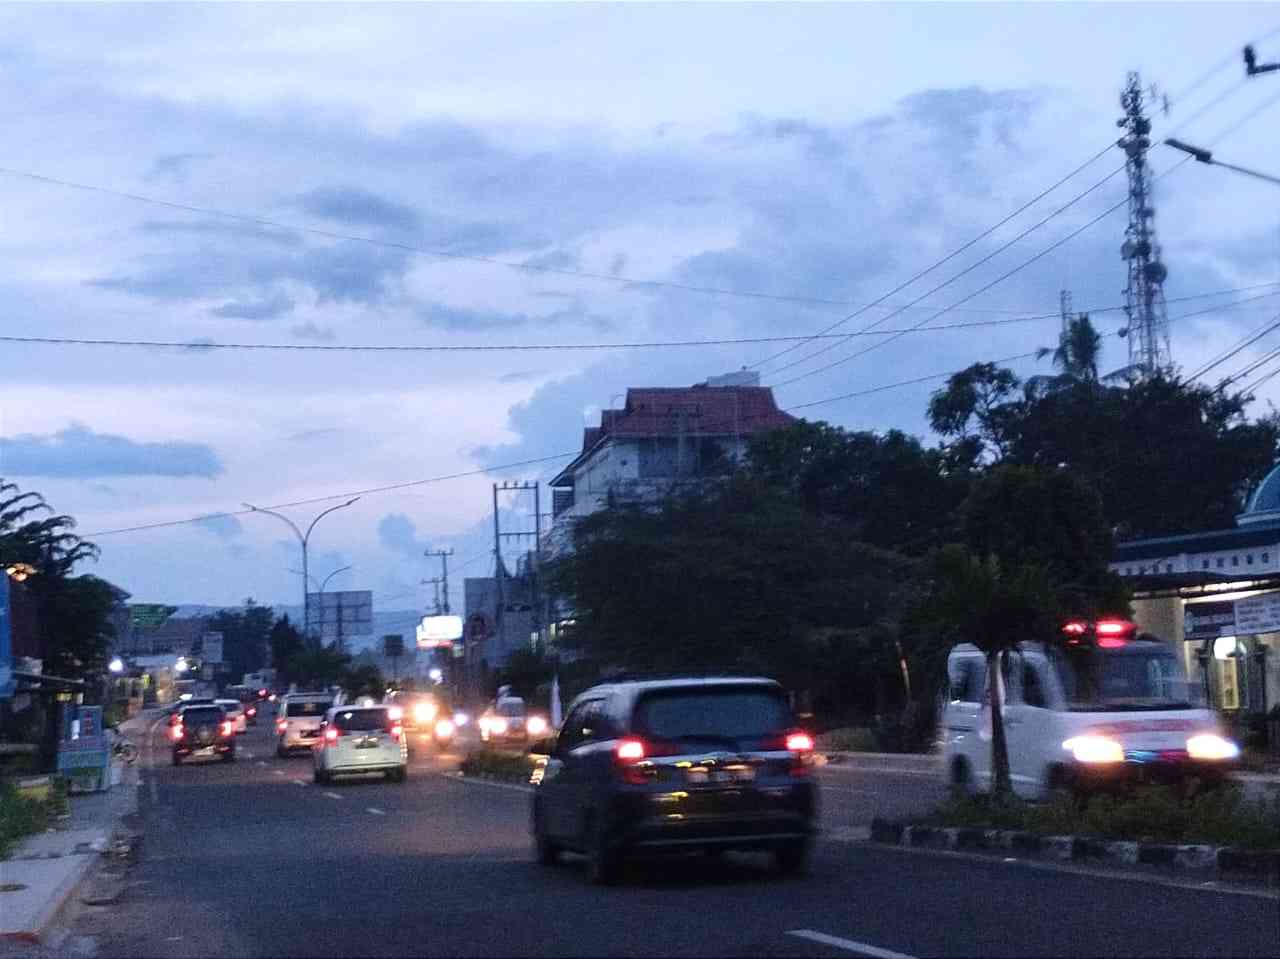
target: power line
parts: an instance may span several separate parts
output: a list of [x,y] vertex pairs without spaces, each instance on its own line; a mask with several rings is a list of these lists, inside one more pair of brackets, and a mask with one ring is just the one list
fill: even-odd
[[[900,284],[892,290],[868,304],[815,334],[810,340],[819,338],[876,306],[910,286],[920,279],[974,246],[1006,224],[1092,164],[1112,149],[1113,144],[1107,146],[1068,174],[989,228]],[[789,353],[803,344],[794,346],[749,365],[753,368],[761,366]]]
[[1267,373],[1243,389],[1243,394],[1251,394],[1264,384],[1280,373],[1280,365],[1278,365]]
[[[580,451],[573,451],[488,467],[360,490],[333,494],[278,504],[263,508],[277,510],[320,503],[342,498],[388,492],[462,478],[487,474],[513,468],[545,463],[576,456]],[[167,521],[99,531],[84,534],[84,539],[184,525],[215,519],[249,515],[253,510],[239,510],[207,514],[180,520]]]
[[1188,376],[1189,380],[1200,379],[1204,374],[1235,356],[1250,345],[1280,327],[1280,314],[1274,319],[1248,335],[1226,351],[1202,366]]

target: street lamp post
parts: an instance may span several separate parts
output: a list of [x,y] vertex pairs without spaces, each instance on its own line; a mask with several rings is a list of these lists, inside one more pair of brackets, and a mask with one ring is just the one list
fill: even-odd
[[304,576],[304,583],[307,582],[317,586],[317,594],[322,606],[321,626],[323,626],[323,594],[328,583],[334,576],[353,568],[352,564],[347,565],[334,570],[325,577],[323,581],[317,581],[315,577],[296,569],[289,569],[293,573]]
[[310,522],[305,535],[292,520],[280,513],[269,509],[261,508],[246,502],[242,504],[251,511],[271,515],[285,522],[297,537],[301,546],[303,565],[303,583],[304,601],[303,605],[304,633],[308,643],[312,642],[309,613],[309,591],[308,550],[309,538],[315,527],[322,518],[330,513],[350,506],[358,501],[360,497],[354,497],[346,502],[322,511]]
[[1189,155],[1198,162],[1221,167],[1261,180],[1280,185],[1280,177],[1275,176],[1232,164],[1223,162],[1214,158],[1211,150],[1194,146],[1174,138],[1169,138],[1164,141],[1166,145]]

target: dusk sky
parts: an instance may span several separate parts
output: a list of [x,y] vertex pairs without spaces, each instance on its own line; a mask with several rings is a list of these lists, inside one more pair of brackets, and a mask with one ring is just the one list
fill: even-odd
[[[526,346],[808,335],[835,323],[978,235],[1114,142],[1127,70],[1169,95],[1169,113],[1154,109],[1155,134],[1213,146],[1220,159],[1279,175],[1280,73],[1245,81],[1239,48],[1255,41],[1260,59],[1280,60],[1280,8],[1273,4],[482,4],[450,5],[0,5],[0,295],[0,335],[190,343],[166,348],[0,342],[0,476],[43,494],[103,548],[95,571],[144,601],[177,603],[300,602],[297,543],[278,520],[245,514],[125,533],[116,530],[487,469],[492,472],[366,496],[317,527],[310,566],[316,575],[353,563],[331,587],[373,589],[378,609],[416,609],[428,602],[426,547],[454,547],[454,606],[461,606],[461,577],[490,572],[492,481],[549,478],[565,460],[500,471],[497,466],[575,451],[585,426],[630,386],[684,386],[764,360],[788,343],[664,349],[415,353],[237,351],[207,344]],[[1063,287],[1105,334],[1105,369],[1122,367],[1123,208],[956,309],[943,312],[1124,199],[1121,151],[1112,149],[990,237],[837,330],[948,325],[1055,313]],[[1280,189],[1200,163],[1154,147],[1158,233],[1165,253],[1173,359],[1186,373],[1280,312]],[[1048,318],[905,335],[848,363],[787,383],[876,341],[818,341],[758,367],[784,409],[1055,345],[1059,321]],[[796,410],[852,429],[905,429],[933,442],[923,415],[933,381]],[[1102,185],[986,264],[892,315],[1113,173]],[[1210,373],[1211,382],[1277,347],[1273,336]],[[1260,387],[1256,414],[1280,397],[1280,376]],[[326,502],[287,511],[304,526]],[[1049,371],[1048,361],[1020,360],[1019,375]]]

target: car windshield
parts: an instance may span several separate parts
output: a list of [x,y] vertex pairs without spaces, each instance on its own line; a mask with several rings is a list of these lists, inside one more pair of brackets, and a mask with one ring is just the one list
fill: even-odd
[[286,704],[286,718],[320,718],[331,708],[331,701],[292,701]]
[[362,709],[344,710],[334,714],[333,724],[343,731],[368,731],[386,728],[389,720],[386,709],[370,708]]
[[746,744],[783,733],[791,727],[793,719],[788,703],[780,691],[760,688],[727,687],[720,689],[704,687],[657,692],[646,695],[637,706],[634,721],[635,732],[660,739],[730,741]]
[[1069,709],[1075,711],[1130,711],[1198,708],[1201,698],[1199,687],[1189,681],[1174,651],[1163,643],[1137,641],[1116,648],[1074,647],[1054,652],[1054,657]]
[[224,720],[225,714],[220,708],[212,707],[201,707],[184,709],[181,715],[183,723],[192,725],[199,724],[218,723]]
[[525,713],[525,705],[523,701],[515,700],[507,700],[498,703],[495,711],[499,716],[508,717],[522,717]]

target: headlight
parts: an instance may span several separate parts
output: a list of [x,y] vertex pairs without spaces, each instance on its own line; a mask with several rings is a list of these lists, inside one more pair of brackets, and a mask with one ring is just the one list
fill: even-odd
[[1229,760],[1238,758],[1240,751],[1238,746],[1233,742],[1215,734],[1199,734],[1188,738],[1187,743],[1187,751],[1190,758],[1202,760]]
[[469,721],[469,716],[464,712],[455,712],[453,719],[454,724],[458,727],[465,726]]
[[443,718],[436,722],[435,727],[435,735],[441,739],[451,738],[455,730],[454,725],[449,719]]
[[526,723],[526,728],[529,735],[534,736],[540,736],[546,732],[548,725],[546,720],[540,716],[530,716]]
[[414,705],[414,717],[415,721],[421,724],[425,724],[434,719],[437,711],[435,704],[426,702],[421,702]]
[[501,735],[506,733],[508,728],[508,724],[506,720],[501,718],[494,718],[489,721],[489,728],[491,732]]
[[1066,740],[1063,744],[1063,748],[1069,750],[1078,762],[1092,764],[1124,762],[1124,750],[1118,741],[1100,735],[1088,734]]

